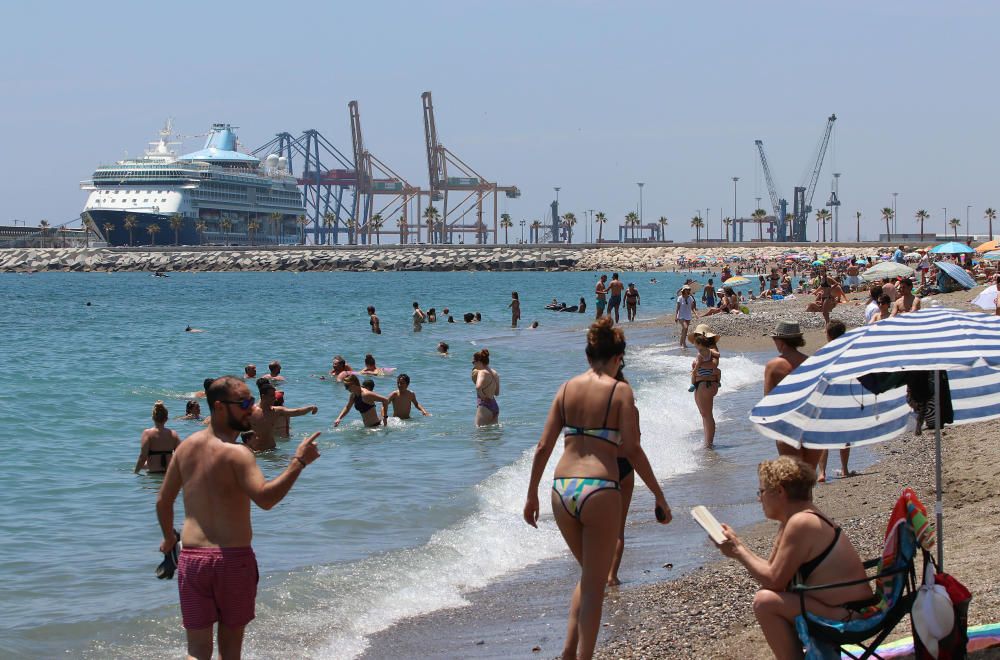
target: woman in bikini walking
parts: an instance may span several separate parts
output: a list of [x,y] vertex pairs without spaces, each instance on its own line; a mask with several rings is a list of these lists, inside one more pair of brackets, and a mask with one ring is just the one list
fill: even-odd
[[721,381],[721,371],[719,367],[720,354],[717,348],[719,336],[711,332],[707,324],[699,324],[688,338],[698,348],[698,354],[692,364],[691,387],[703,423],[705,447],[713,447],[716,425],[713,412],[714,399],[720,389]]
[[534,456],[523,516],[528,524],[536,527],[540,511],[538,488],[548,460],[560,435],[564,437],[564,452],[557,465],[551,493],[551,505],[556,522],[568,546],[581,567],[581,575],[572,596],[566,638],[561,657],[587,660],[593,655],[600,623],[604,593],[618,538],[622,507],[617,459],[620,453],[632,463],[633,468],[654,494],[657,519],[664,525],[671,520],[670,510],[646,456],[638,443],[638,426],[632,389],[628,384],[615,379],[623,359],[625,340],[621,328],[615,328],[611,318],[603,318],[591,325],[588,333],[586,353],[591,368],[562,385],[553,400]]
[[[351,374],[343,379],[344,387],[351,393],[346,405],[334,422],[334,427],[338,426],[342,420],[348,413],[352,406],[360,413],[366,427],[376,427],[382,424],[387,424],[387,409],[388,399],[376,393],[362,387],[357,375]],[[375,409],[377,403],[382,403],[382,411],[381,420]]]
[[489,367],[489,351],[484,348],[473,355],[472,361],[473,367],[472,380],[475,385],[477,397],[477,404],[475,420],[476,426],[484,426],[498,423],[499,407],[496,398],[500,393],[500,378],[496,370]]

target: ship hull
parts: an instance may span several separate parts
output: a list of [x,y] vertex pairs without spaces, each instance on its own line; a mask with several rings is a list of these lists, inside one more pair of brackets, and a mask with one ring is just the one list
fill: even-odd
[[[176,232],[170,225],[171,216],[163,214],[127,212],[123,210],[95,209],[86,212],[90,215],[100,236],[112,247],[144,246],[187,246],[210,245],[292,244],[299,242],[298,234],[287,232],[279,237],[260,231],[256,233],[252,241],[245,230],[236,230],[226,233],[215,230],[201,235],[196,228],[197,220],[189,217],[184,218],[181,226]],[[135,219],[135,225],[130,232],[125,226],[126,215]],[[148,227],[154,224],[160,228],[153,236],[148,232]]]

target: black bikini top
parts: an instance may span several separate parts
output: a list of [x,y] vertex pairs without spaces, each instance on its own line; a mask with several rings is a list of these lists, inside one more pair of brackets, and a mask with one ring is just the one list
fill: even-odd
[[841,528],[835,525],[818,512],[812,511],[807,512],[812,513],[831,526],[834,530],[834,536],[831,542],[819,555],[808,561],[801,564],[797,572],[798,580],[800,584],[805,582],[811,574],[827,557],[837,544],[841,533]]

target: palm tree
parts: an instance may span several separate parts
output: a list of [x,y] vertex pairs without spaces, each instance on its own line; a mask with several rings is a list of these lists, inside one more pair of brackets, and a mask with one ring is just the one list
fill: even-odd
[[860,242],[860,222],[862,215],[862,211],[856,211],[856,242]]
[[598,243],[602,242],[603,227],[607,221],[607,216],[603,212],[599,212],[595,214],[594,219],[599,225],[599,230]]
[[730,240],[730,228],[734,223],[733,218],[729,217],[725,217],[723,220],[723,224],[725,228],[726,241],[729,242]]
[[660,241],[663,242],[665,241],[665,236],[666,228],[669,223],[668,219],[664,216],[661,216],[658,221],[660,228]]
[[501,216],[500,225],[504,230],[505,240],[505,244],[509,244],[508,235],[508,230],[513,227],[513,223],[510,214],[504,212]]
[[539,243],[540,237],[540,232],[543,225],[540,220],[536,220],[532,222],[531,227],[534,231],[535,241],[536,244]]
[[115,226],[109,222],[103,224],[102,227],[104,231],[105,242],[110,244],[110,236]]
[[260,229],[260,223],[255,220],[251,220],[247,225],[247,231],[251,247],[254,245],[254,239],[258,230]]
[[988,229],[989,235],[987,238],[988,241],[993,239],[993,234],[992,223],[995,218],[997,214],[995,210],[991,208],[987,208],[984,213],[984,217],[987,219],[989,224]]
[[276,243],[280,243],[279,234],[281,224],[283,219],[283,214],[276,212],[269,214],[269,220],[271,224],[271,228],[272,236]]
[[562,216],[563,226],[567,229],[567,233],[568,243],[572,243],[573,228],[577,222],[575,214],[571,212],[568,212]]
[[146,230],[150,237],[151,245],[155,245],[155,238],[156,234],[160,232],[160,226],[155,222],[147,225]]
[[202,244],[204,241],[204,233],[207,229],[207,224],[203,221],[198,221],[195,225],[195,229],[199,236],[199,244]]
[[924,224],[926,220],[930,217],[929,213],[925,209],[921,209],[916,212],[915,216],[916,220],[920,223],[920,241],[923,242],[924,240]]
[[758,208],[751,215],[751,219],[758,225],[759,231],[759,239],[763,242],[763,222],[767,215],[766,210]]
[[92,217],[87,211],[82,214],[82,224],[85,234],[85,247],[89,248],[89,236],[91,232],[97,233],[95,224]]
[[821,224],[822,228],[822,240],[825,244],[826,240],[826,229],[827,223],[831,220],[832,216],[831,211],[824,209],[819,209],[816,214],[817,218],[817,222]]
[[376,234],[377,244],[380,245],[380,232],[383,225],[385,221],[383,217],[380,213],[375,213],[377,214],[373,215],[370,221],[370,225],[374,228]]
[[169,220],[169,225],[173,230],[175,234],[175,241],[174,245],[177,246],[179,243],[179,231],[183,225],[183,217],[180,213],[172,214]]
[[41,242],[41,246],[44,247],[46,242],[45,239],[50,229],[50,223],[46,220],[39,220],[39,227],[42,238]]
[[307,216],[303,215],[299,215],[296,219],[297,224],[299,224],[300,228],[300,233],[301,245],[306,245],[306,240],[305,233],[306,227],[310,222]]
[[948,225],[953,228],[954,236],[957,240],[957,229],[961,224],[961,220],[957,218],[953,218],[948,221]]
[[336,219],[336,217],[333,213],[328,211],[323,216],[323,225],[325,234],[326,244],[329,245],[331,240],[330,235],[330,230],[334,223]]
[[231,220],[227,216],[221,220],[220,225],[221,230],[224,234],[224,241],[225,245],[229,246],[229,234],[232,228],[233,224]]
[[700,215],[695,215],[691,220],[690,226],[694,227],[696,230],[696,242],[700,242],[700,230],[704,227],[704,223]]
[[628,228],[632,226],[632,241],[635,242],[635,228],[639,222],[639,218],[637,212],[630,212],[625,216],[626,237],[628,234]]
[[355,230],[357,226],[357,222],[355,218],[351,217],[345,221],[345,226],[348,231],[348,240],[350,245],[355,244]]
[[887,236],[887,242],[891,243],[892,242],[890,226],[890,223],[894,216],[892,208],[888,207],[884,207],[881,211],[882,217],[886,224]]
[[133,231],[137,224],[137,220],[135,215],[131,214],[127,214],[124,219],[123,226],[128,231],[129,237],[129,246],[133,245]]
[[432,244],[436,242],[434,234],[434,229],[437,224],[437,221],[440,215],[437,209],[433,205],[429,205],[424,211],[423,216],[428,227],[428,242]]
[[407,220],[405,216],[401,216],[396,222],[396,226],[399,228],[400,244],[406,244],[408,240],[408,225]]

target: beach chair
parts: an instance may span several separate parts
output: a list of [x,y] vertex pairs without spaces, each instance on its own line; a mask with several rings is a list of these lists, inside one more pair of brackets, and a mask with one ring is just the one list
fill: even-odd
[[[865,570],[877,569],[875,574],[864,579],[832,584],[810,586],[799,584],[792,585],[790,592],[799,594],[802,614],[796,618],[796,630],[806,650],[806,660],[826,660],[839,659],[844,656],[861,660],[872,657],[881,659],[876,650],[910,610],[917,593],[915,562],[918,548],[922,550],[925,564],[929,559],[929,552],[934,542],[934,525],[927,517],[926,510],[911,489],[906,488],[897,502],[889,521],[881,556],[864,562]],[[807,612],[805,608],[805,595],[823,590],[865,583],[874,582],[874,596],[871,604],[860,611],[859,615],[846,622],[829,619]],[[843,647],[847,645],[856,645],[863,650],[860,656]]]

